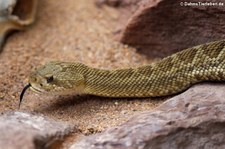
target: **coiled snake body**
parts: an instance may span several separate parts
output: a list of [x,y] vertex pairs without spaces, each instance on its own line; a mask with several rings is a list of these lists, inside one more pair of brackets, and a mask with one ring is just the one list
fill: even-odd
[[28,86],[33,90],[39,93],[66,94],[90,94],[99,96],[114,97],[148,97],[163,96],[178,93],[199,82],[206,81],[225,81],[225,40],[222,40],[197,46],[187,49],[165,58],[158,62],[150,65],[142,66],[137,68],[133,68],[110,70],[105,70],[89,67],[81,63],[73,62],[50,62],[45,65],[38,68],[31,73],[29,80],[29,84],[21,95],[21,101],[24,93]]

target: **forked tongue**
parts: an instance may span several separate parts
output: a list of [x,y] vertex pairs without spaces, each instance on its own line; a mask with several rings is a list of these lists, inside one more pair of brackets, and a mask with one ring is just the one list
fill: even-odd
[[20,110],[20,106],[22,102],[23,98],[24,95],[26,90],[30,87],[31,87],[31,84],[30,83],[24,87],[20,95],[20,100],[18,109],[19,108]]

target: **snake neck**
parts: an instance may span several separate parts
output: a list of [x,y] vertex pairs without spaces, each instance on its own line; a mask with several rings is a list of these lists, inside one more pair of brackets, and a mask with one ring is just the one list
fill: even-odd
[[144,80],[143,80],[145,76],[139,74],[146,72],[150,72],[150,70],[146,70],[151,68],[151,66],[149,65],[147,69],[136,69],[129,68],[125,69],[107,70],[103,70],[89,67],[87,71],[84,73],[85,79],[85,88],[84,93],[86,94],[90,94],[99,96],[112,97],[124,97],[139,96],[143,96],[141,92],[140,91],[141,88],[136,88],[135,90],[135,86],[141,86],[142,85]]

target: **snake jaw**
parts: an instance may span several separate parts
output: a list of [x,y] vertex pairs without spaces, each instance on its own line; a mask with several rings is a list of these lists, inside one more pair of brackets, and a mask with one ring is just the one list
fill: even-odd
[[30,87],[32,91],[34,91],[36,93],[40,93],[44,92],[40,90],[31,85],[31,87]]

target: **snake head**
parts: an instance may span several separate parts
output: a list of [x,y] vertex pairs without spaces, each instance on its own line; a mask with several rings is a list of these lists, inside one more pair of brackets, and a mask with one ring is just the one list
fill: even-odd
[[32,71],[29,78],[29,82],[32,90],[38,93],[55,94],[59,95],[72,94],[82,94],[85,84],[84,76],[80,73],[80,70],[83,64],[78,63],[60,62],[51,62],[39,67]]

